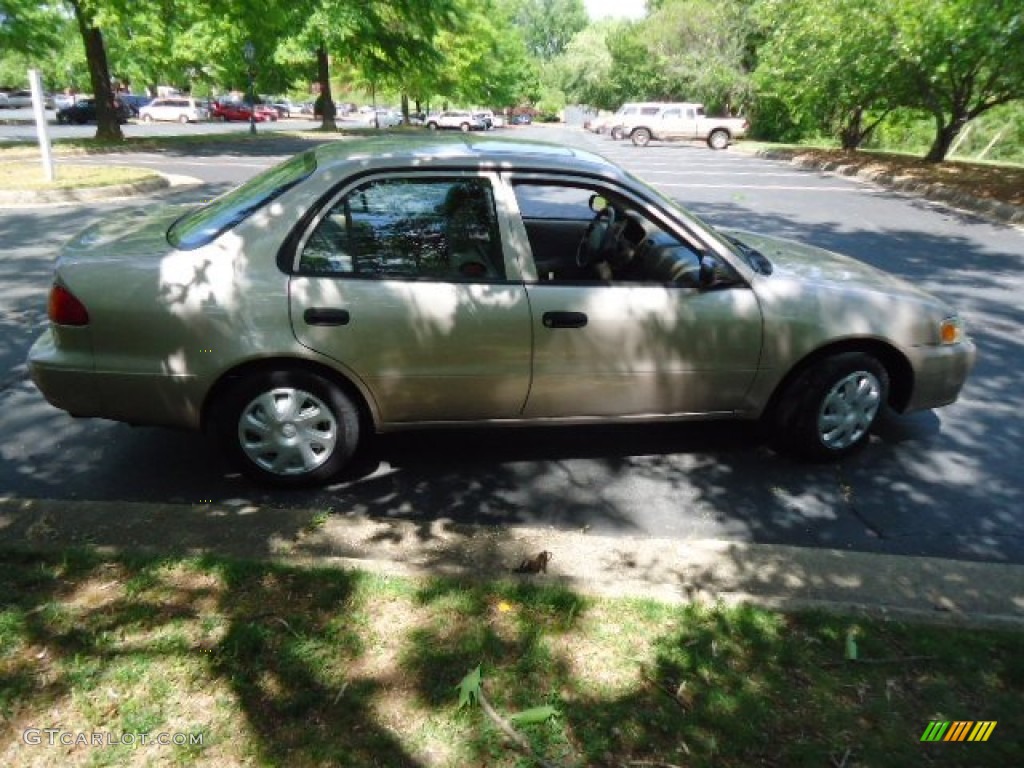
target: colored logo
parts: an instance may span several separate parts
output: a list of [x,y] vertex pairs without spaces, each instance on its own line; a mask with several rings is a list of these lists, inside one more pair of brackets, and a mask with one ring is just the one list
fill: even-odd
[[920,741],[925,742],[931,742],[944,741],[948,742],[979,741],[987,741],[997,724],[997,721],[931,721],[922,735]]

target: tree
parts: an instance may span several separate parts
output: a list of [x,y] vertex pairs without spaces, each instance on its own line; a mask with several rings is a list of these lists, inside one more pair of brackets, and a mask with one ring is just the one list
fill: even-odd
[[903,101],[900,66],[894,50],[887,0],[767,0],[756,7],[756,15],[766,34],[758,53],[759,60],[755,76],[761,100],[776,100],[787,106],[797,122],[809,123],[839,138],[844,149],[857,149],[886,115]]
[[513,17],[515,25],[521,30],[529,53],[542,60],[547,61],[563,53],[575,35],[588,25],[589,19],[582,0],[515,0]]
[[712,111],[741,112],[751,99],[752,90],[747,59],[747,39],[752,29],[747,3],[742,0],[663,0],[640,25],[648,52],[663,70],[661,78],[665,98],[670,100],[703,102]]
[[56,72],[51,63],[53,50],[59,50],[69,26],[69,19],[59,6],[52,3],[41,3],[36,0],[0,0],[0,50],[3,54],[3,60],[0,64],[0,85],[23,88],[27,80],[27,70],[32,67],[42,70],[52,81]]
[[603,109],[612,109],[618,106],[611,78],[614,63],[607,41],[608,35],[620,26],[620,21],[603,21],[591,25],[576,35],[556,62],[558,82],[570,103],[584,104]]
[[84,45],[92,89],[96,105],[97,123],[96,138],[108,141],[124,141],[117,113],[114,106],[114,98],[103,33],[98,22],[98,15],[104,11],[98,0],[67,0],[74,14]]
[[996,106],[1024,98],[1024,10],[1018,0],[902,0],[890,7],[898,62],[910,86],[907,92],[906,106],[924,108],[934,117],[936,134],[925,159],[931,162],[942,162],[959,133],[968,122]]

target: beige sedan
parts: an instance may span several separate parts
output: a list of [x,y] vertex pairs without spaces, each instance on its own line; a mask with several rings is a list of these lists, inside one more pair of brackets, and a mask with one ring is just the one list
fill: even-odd
[[763,421],[773,446],[815,460],[840,458],[864,446],[883,406],[901,412],[942,406],[956,400],[976,354],[954,309],[913,286],[844,256],[750,233],[716,231],[605,159],[585,152],[540,143],[433,135],[333,143],[296,156],[200,208],[154,207],[107,218],[68,242],[59,259],[49,302],[50,326],[29,352],[32,379],[50,402],[73,415],[213,431],[242,470],[261,481],[290,487],[325,482],[349,461],[367,433],[435,425],[567,424],[733,418]]

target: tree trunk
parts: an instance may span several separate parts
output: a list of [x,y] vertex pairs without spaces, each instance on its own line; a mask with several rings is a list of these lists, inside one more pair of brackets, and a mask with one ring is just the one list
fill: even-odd
[[76,0],[71,1],[84,45],[96,107],[97,123],[97,132],[95,138],[103,141],[120,142],[124,140],[117,111],[114,105],[114,98],[102,31],[94,26],[91,14]]
[[402,93],[401,98],[401,111],[403,119],[403,123],[408,126],[409,122],[409,99],[408,94]]
[[329,59],[325,41],[321,43],[317,50],[318,80],[320,84],[320,92],[322,107],[322,123],[321,128],[325,130],[337,130],[336,118],[336,109],[332,96],[330,82]]
[[841,146],[843,150],[850,151],[858,149],[864,137],[862,129],[862,122],[863,110],[858,106],[840,128],[840,132]]
[[939,163],[944,160],[957,136],[968,121],[967,114],[955,114],[949,123],[944,123],[942,113],[935,113],[936,125],[936,134],[931,147],[924,158],[926,162]]

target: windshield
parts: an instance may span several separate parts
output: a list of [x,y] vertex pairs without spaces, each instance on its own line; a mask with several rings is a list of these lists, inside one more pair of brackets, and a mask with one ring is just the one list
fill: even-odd
[[316,167],[315,154],[311,151],[307,151],[260,174],[202,207],[190,211],[176,221],[170,228],[167,237],[172,246],[182,250],[190,250],[203,246],[242,221],[258,209],[310,175]]

